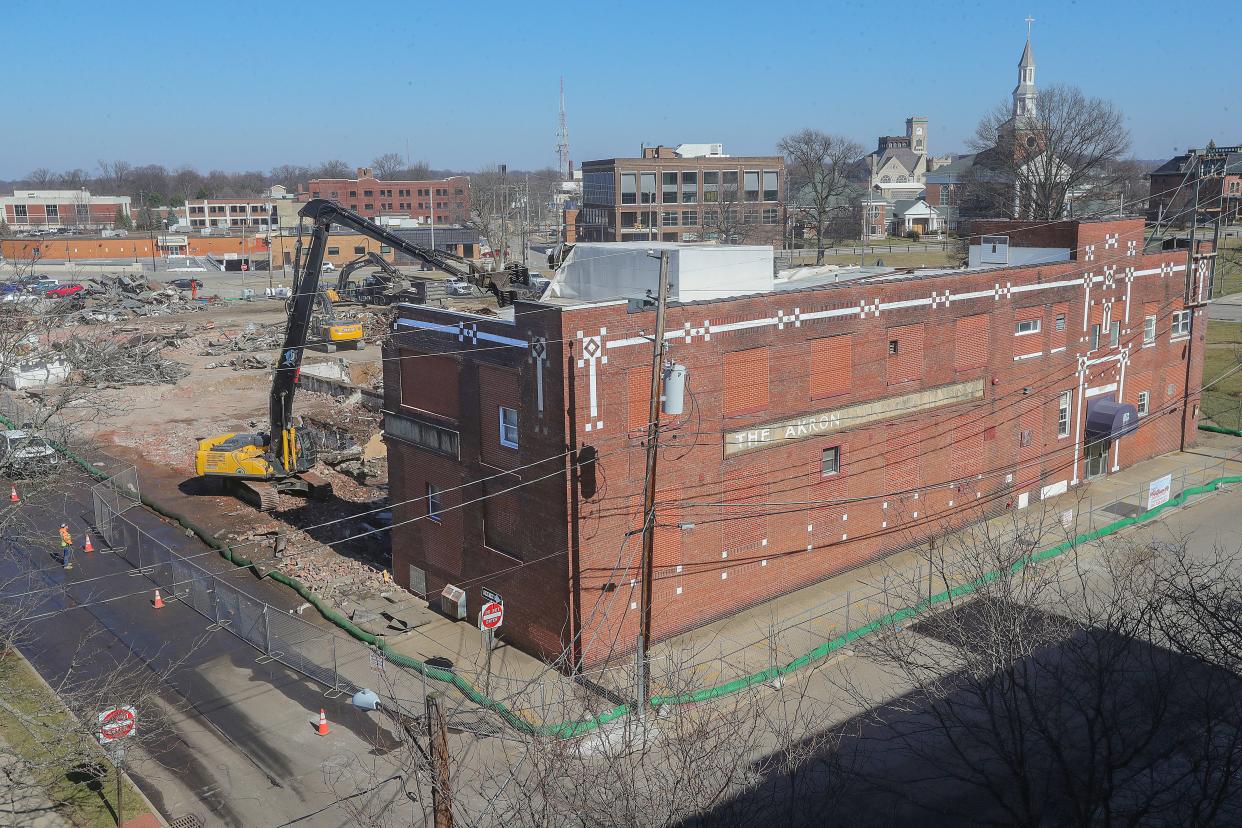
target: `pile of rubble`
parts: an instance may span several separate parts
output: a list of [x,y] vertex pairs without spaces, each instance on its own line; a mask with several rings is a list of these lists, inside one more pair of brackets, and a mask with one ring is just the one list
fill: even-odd
[[178,347],[179,342],[187,336],[183,327],[172,331],[140,333],[124,338],[106,337],[85,338],[74,335],[60,342],[55,346],[82,384],[100,388],[115,388],[140,385],[175,384],[191,372],[188,366],[163,356],[164,349]]
[[253,323],[248,323],[238,332],[219,331],[219,335],[206,340],[199,352],[199,356],[217,356],[231,353],[270,350],[277,350],[283,342],[283,331],[267,327],[261,327]]
[[189,300],[185,293],[175,288],[167,287],[158,282],[127,274],[94,276],[83,283],[84,289],[77,298],[85,305],[70,318],[85,323],[103,322],[108,323],[131,318],[199,311],[205,307],[203,303]]
[[[294,495],[282,494],[274,514],[263,514],[261,522],[249,528],[221,532],[218,537],[264,568],[273,568],[298,579],[317,595],[339,608],[368,599],[394,586],[383,576],[390,566],[391,548],[388,527],[392,520],[385,486],[359,484],[329,469],[317,468],[317,472],[332,482],[335,498],[325,503],[311,503]],[[250,511],[239,509],[229,514],[238,517]],[[315,527],[310,532],[295,528],[299,525]]]

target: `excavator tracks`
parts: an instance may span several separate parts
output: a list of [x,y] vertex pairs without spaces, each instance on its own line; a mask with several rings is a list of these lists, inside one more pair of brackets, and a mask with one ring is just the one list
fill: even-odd
[[229,478],[226,482],[233,495],[244,502],[262,511],[271,511],[279,505],[279,491],[274,485],[260,481]]

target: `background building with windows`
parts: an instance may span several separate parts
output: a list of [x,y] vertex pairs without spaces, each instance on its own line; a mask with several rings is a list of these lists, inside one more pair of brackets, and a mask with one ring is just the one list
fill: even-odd
[[469,219],[470,203],[470,186],[468,177],[460,176],[422,181],[377,180],[370,168],[360,167],[352,179],[313,179],[299,189],[298,200],[304,202],[314,198],[325,198],[336,202],[372,220],[380,216],[405,216],[439,224],[462,223]]
[[728,234],[750,242],[765,233],[779,239],[784,221],[782,210],[786,174],[782,156],[727,156],[719,144],[684,144],[676,148],[660,146],[644,148],[640,158],[615,158],[584,162],[581,166],[583,182],[582,205],[577,216],[577,241],[701,241]]
[[83,188],[78,190],[15,190],[11,196],[0,196],[0,218],[14,231],[27,231],[37,229],[79,228],[86,229],[113,228],[118,211],[127,218],[131,216],[129,196],[96,196]]
[[178,219],[194,230],[217,228],[265,228],[278,226],[277,205],[272,199],[238,197],[188,200],[185,205],[177,209]]
[[[689,368],[684,413],[662,422],[655,533],[654,635],[662,639],[826,578],[985,515],[1028,508],[1145,458],[1194,442],[1202,365],[1201,306],[1212,257],[1197,257],[1188,280],[1186,251],[1144,253],[1142,220],[1066,222],[1050,231],[1032,223],[988,224],[988,255],[1006,260],[966,269],[888,272],[835,283],[813,275],[707,300],[675,294],[667,314],[668,358]],[[507,612],[501,638],[527,651],[589,665],[632,649],[637,631],[639,541],[654,315],[640,300],[519,303],[506,317],[487,317],[421,306],[401,306],[385,348],[385,426],[393,504],[393,573],[397,581],[422,594],[437,594],[447,583],[465,587],[472,618],[486,589],[502,594]],[[1064,250],[1056,260],[1024,265],[1027,246]]]
[[1192,149],[1167,161],[1149,174],[1150,197],[1147,203],[1147,212],[1150,220],[1157,221],[1169,216],[1180,217],[1175,224],[1190,224],[1192,213],[1188,206],[1194,201],[1196,187],[1191,181],[1198,172],[1197,163],[1202,156],[1223,156],[1220,175],[1203,176],[1198,188],[1200,211],[1210,211],[1213,216],[1220,210],[1221,221],[1227,224],[1242,221],[1242,146],[1220,147],[1210,144],[1204,149]]

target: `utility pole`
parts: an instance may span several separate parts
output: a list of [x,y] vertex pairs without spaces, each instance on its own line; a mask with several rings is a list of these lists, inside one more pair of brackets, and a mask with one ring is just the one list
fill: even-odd
[[447,729],[440,706],[440,693],[429,693],[426,698],[426,705],[432,778],[433,828],[453,828],[453,821],[448,748],[447,741]]
[[647,429],[646,461],[640,577],[640,631],[638,643],[639,696],[638,703],[638,714],[643,717],[650,695],[650,676],[648,654],[652,632],[652,610],[656,477],[661,406],[660,402],[665,346],[665,315],[668,293],[669,250],[659,252],[660,264],[650,391],[649,417]]
[[525,176],[524,191],[524,213],[522,239],[522,262],[523,266],[527,266],[527,254],[528,236],[530,220],[530,183],[529,174]]
[[1186,353],[1186,367],[1182,406],[1182,415],[1179,450],[1187,451],[1187,437],[1189,394],[1194,341],[1194,309],[1192,292],[1196,275],[1195,270],[1196,237],[1200,204],[1200,194],[1203,171],[1202,158],[1195,156],[1195,184],[1192,205],[1192,220],[1187,253],[1185,303],[1184,307],[1188,308],[1190,313]]
[[507,232],[507,214],[509,205],[506,200],[507,180],[507,164],[500,164],[499,168],[500,180],[500,222],[501,226],[500,241],[500,253],[499,269],[504,270],[506,262]]
[[[860,268],[865,266],[866,244],[869,227],[869,218],[870,202],[872,191],[874,172],[874,161],[869,168],[869,173],[867,190],[862,201],[862,207],[861,211],[862,221],[860,245]],[[818,243],[822,244],[822,240]]]

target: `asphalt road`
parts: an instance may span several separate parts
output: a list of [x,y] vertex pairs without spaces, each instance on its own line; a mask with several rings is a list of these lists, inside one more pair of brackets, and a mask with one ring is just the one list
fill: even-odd
[[[322,687],[276,663],[258,664],[260,654],[227,630],[208,631],[209,620],[175,600],[156,611],[151,604],[153,585],[93,537],[98,550],[90,556],[78,551],[72,571],[63,570],[55,540],[58,523],[67,519],[78,544],[91,519],[89,490],[82,479],[54,503],[23,507],[39,538],[46,535],[47,543],[12,541],[0,567],[6,597],[23,594],[34,635],[22,649],[52,686],[64,679],[112,675],[116,664],[128,664],[136,673],[126,678],[155,688],[161,732],[145,735],[132,753],[131,774],[146,796],[170,819],[194,812],[210,825],[251,826],[279,825],[318,812],[298,824],[319,826],[354,825],[354,818],[332,803],[356,786],[328,783],[324,766],[362,760],[382,763],[393,742],[345,698],[325,699]],[[230,566],[212,553],[197,559],[247,582],[246,590],[275,605],[290,604],[289,593]],[[139,508],[126,515],[151,533],[194,554],[182,533]],[[332,729],[329,737],[318,736],[313,726],[321,707],[326,709]]]

